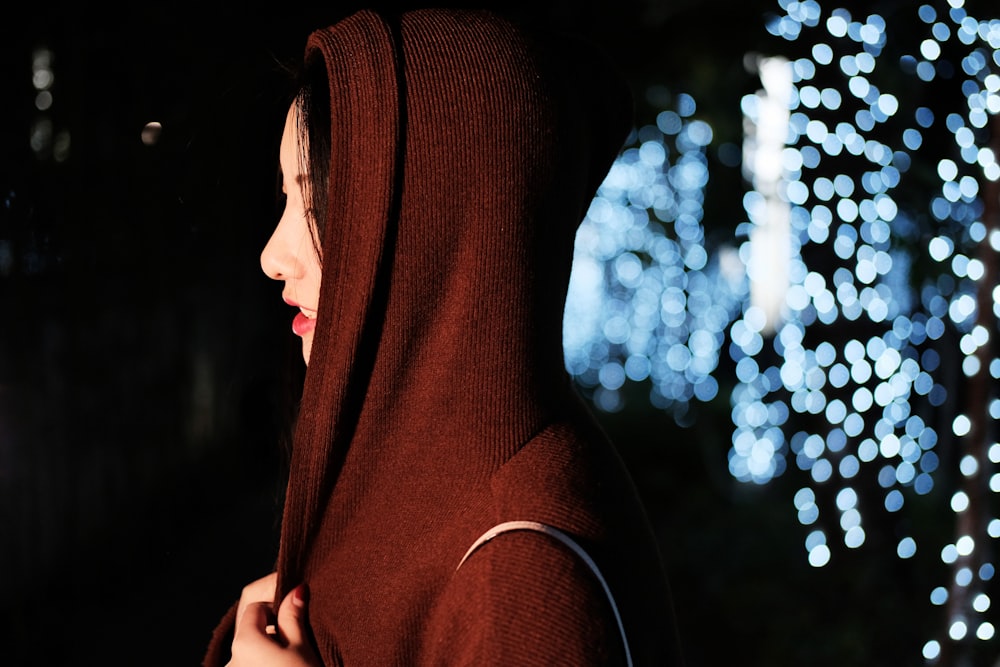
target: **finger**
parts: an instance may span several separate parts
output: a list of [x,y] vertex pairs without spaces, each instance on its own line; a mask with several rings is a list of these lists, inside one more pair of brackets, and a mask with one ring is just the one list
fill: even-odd
[[242,618],[243,613],[248,605],[257,602],[270,602],[274,599],[277,577],[277,573],[271,573],[246,585],[242,590],[238,606],[236,619],[238,623]]
[[235,629],[231,650],[232,659],[230,663],[231,667],[246,667],[263,664],[267,664],[273,650],[280,650],[274,639],[266,634],[266,628],[272,616],[268,603],[252,603],[247,605],[243,615]]
[[[255,602],[247,605],[243,615],[235,629],[234,642],[257,638],[271,639],[266,635],[273,634],[273,616],[269,602]],[[271,633],[267,632],[269,625],[272,629]]]
[[305,584],[300,584],[286,595],[279,607],[277,615],[277,625],[284,640],[291,646],[300,646],[308,642],[307,619],[307,608],[308,590]]

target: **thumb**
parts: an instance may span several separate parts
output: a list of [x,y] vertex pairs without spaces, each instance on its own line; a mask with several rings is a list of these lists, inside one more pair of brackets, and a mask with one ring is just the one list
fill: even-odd
[[277,624],[281,634],[289,646],[300,646],[304,644],[308,644],[307,611],[308,590],[305,584],[300,584],[287,594],[280,604],[277,615]]

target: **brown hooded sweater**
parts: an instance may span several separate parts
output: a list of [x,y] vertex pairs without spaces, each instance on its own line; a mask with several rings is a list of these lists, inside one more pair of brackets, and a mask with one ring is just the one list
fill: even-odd
[[[318,651],[326,665],[613,665],[623,660],[617,625],[601,586],[577,555],[545,534],[506,533],[485,544],[456,571],[463,554],[484,531],[503,521],[528,520],[549,524],[574,537],[597,562],[616,598],[636,665],[679,665],[669,593],[648,521],[621,461],[578,399],[564,368],[561,341],[562,317],[576,228],[630,128],[630,101],[624,85],[589,48],[553,34],[540,35],[485,10],[415,10],[390,19],[365,10],[309,37],[305,58],[324,60],[330,80],[332,157],[328,217],[322,242],[323,276],[316,330],[296,430],[279,549],[277,601],[301,581],[310,587],[309,618]],[[211,667],[227,662],[233,612],[217,628],[204,664]]]

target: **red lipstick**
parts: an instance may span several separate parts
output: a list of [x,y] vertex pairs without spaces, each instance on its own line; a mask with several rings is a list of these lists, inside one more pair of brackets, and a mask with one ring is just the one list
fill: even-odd
[[292,329],[295,334],[301,337],[313,331],[316,323],[315,319],[308,317],[300,311],[293,319],[292,325]]
[[[292,325],[292,329],[295,334],[301,337],[313,331],[315,327],[315,316],[310,317],[300,310],[293,319]],[[301,305],[283,295],[283,301],[290,306],[301,309]]]

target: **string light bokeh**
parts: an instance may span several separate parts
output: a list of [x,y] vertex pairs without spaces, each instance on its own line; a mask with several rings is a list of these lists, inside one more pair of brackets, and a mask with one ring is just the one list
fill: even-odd
[[[994,256],[1000,249],[1000,229],[989,225],[983,190],[1000,178],[991,121],[1000,113],[1000,19],[974,17],[960,0],[904,8],[920,32],[895,29],[899,16],[854,15],[847,9],[817,2],[780,0],[765,30],[790,44],[786,52],[752,58],[763,87],[742,100],[746,220],[734,225],[734,245],[709,245],[702,215],[713,129],[697,116],[696,100],[683,94],[649,126],[639,129],[598,193],[579,235],[564,338],[567,367],[603,410],[618,411],[625,382],[649,382],[651,402],[689,423],[689,403],[718,398],[720,357],[727,350],[735,369],[729,473],[740,482],[763,485],[793,466],[802,483],[790,501],[803,529],[805,557],[816,568],[827,566],[840,548],[860,549],[873,511],[903,517],[917,497],[946,497],[957,525],[953,543],[934,544],[911,523],[896,539],[895,558],[910,559],[926,550],[948,567],[952,578],[928,594],[929,605],[945,607],[942,635],[926,639],[921,658],[935,663],[951,643],[990,642],[995,637],[989,588],[995,572],[990,541],[1000,536],[992,496],[979,491],[1000,492],[1000,449],[993,426],[1000,413],[995,387],[1000,365],[992,346],[1000,304]],[[987,514],[979,524],[969,518],[976,512]],[[942,469],[954,459],[958,471]]]
[[638,129],[602,184],[579,230],[564,325],[564,347],[567,367],[581,384],[594,390],[594,402],[604,411],[616,411],[623,405],[620,390],[626,381],[651,382],[650,400],[655,406],[669,410],[680,420],[685,420],[690,400],[713,400],[720,389],[715,376],[726,328],[739,308],[745,283],[734,249],[709,254],[702,223],[705,186],[709,178],[706,148],[712,141],[712,129],[707,122],[695,119],[696,101],[688,94],[678,94],[677,108],[660,112],[655,123]]

